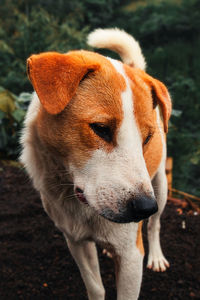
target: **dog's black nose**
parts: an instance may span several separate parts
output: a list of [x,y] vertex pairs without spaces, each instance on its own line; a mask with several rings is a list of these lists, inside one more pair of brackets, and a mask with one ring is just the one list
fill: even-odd
[[106,208],[102,210],[100,214],[107,219],[113,222],[120,223],[138,222],[149,217],[158,211],[158,206],[156,201],[154,197],[150,196],[145,196],[141,195],[136,197],[135,197],[128,200],[126,205],[127,206],[123,207],[120,202],[119,208],[119,212],[115,213],[114,211],[107,207]]
[[147,218],[158,211],[158,206],[156,201],[154,197],[141,196],[130,200],[129,201],[127,208],[127,213],[133,217],[133,220],[137,221],[137,220],[139,221],[143,219]]

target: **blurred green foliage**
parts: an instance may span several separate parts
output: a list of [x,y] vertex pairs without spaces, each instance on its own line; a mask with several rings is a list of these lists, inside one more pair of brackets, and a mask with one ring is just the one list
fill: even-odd
[[20,132],[22,128],[23,122],[27,108],[30,102],[32,93],[23,92],[18,97],[9,91],[1,87],[0,88],[0,152],[1,156],[16,158],[19,153],[20,149],[18,144]]
[[[31,92],[32,88],[26,76],[26,59],[30,54],[53,50],[63,52],[73,49],[87,48],[86,37],[91,30],[98,27],[118,27],[124,29],[139,40],[148,64],[148,73],[164,82],[168,87],[173,99],[173,106],[175,110],[170,123],[170,130],[168,136],[168,154],[174,158],[174,187],[200,195],[200,87],[200,0],[164,1],[97,0],[75,0],[71,1],[61,0],[1,0],[0,7],[0,86],[5,87],[0,89],[0,153],[7,156],[16,157],[19,151],[17,140],[22,123],[30,94],[23,94],[17,97],[12,93]],[[7,108],[1,109],[7,101]],[[101,50],[100,53],[109,53]],[[108,55],[113,56],[112,51]]]

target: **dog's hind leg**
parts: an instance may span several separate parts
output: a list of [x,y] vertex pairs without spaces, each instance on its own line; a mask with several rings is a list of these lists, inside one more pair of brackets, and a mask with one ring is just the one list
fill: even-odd
[[152,216],[150,218],[148,224],[148,234],[149,252],[147,266],[148,268],[153,270],[154,271],[165,271],[168,266],[169,268],[169,263],[164,256],[161,249],[160,240],[160,217],[164,209],[167,199],[167,181],[165,173],[165,161],[163,161],[160,166],[159,169],[152,182],[156,198],[158,205],[158,212]]
[[86,287],[89,299],[90,300],[104,300],[105,296],[105,292],[101,278],[99,267],[99,263],[98,260],[96,247],[94,242],[83,242],[79,243],[73,242],[70,240],[66,238],[69,249],[79,268],[82,277]]

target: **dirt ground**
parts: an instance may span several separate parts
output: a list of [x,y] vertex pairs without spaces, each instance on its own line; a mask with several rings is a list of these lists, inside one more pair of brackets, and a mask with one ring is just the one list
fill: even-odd
[[[5,166],[0,163],[0,300],[23,299],[61,299],[82,300],[87,299],[85,288],[77,268],[68,250],[62,234],[54,226],[43,210],[38,194],[34,191],[30,182],[24,171],[15,167]],[[180,216],[176,206],[168,204],[162,218],[162,235],[161,239],[163,250],[171,265],[170,269],[163,273],[155,273],[145,268],[146,260],[145,256],[143,281],[139,300],[167,300],[171,299],[176,300],[200,299],[200,240],[199,236],[200,226],[200,216],[184,212]],[[116,294],[114,278],[114,269],[112,260],[101,254],[101,249],[98,249],[101,268],[101,272],[106,290],[106,299],[112,300],[116,299]],[[147,253],[146,232],[144,228],[145,249]]]

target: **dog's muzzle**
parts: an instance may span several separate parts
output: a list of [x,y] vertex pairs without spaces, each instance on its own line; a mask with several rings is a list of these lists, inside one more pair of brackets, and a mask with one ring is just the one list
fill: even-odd
[[[120,223],[138,222],[149,217],[158,211],[158,206],[156,201],[154,197],[150,196],[143,196],[142,195],[132,198],[127,201],[127,205],[122,205],[121,201],[119,201],[118,208],[118,213],[114,212],[110,207],[106,207],[100,211],[98,209],[98,213],[105,218],[113,222]],[[85,203],[83,204],[88,204],[87,199],[85,198],[83,190],[77,187],[75,190],[75,193],[80,202]]]
[[103,210],[100,214],[107,219],[113,222],[120,223],[138,222],[149,217],[158,211],[158,206],[156,201],[154,197],[141,196],[139,197],[130,199],[127,204],[125,208],[120,207],[119,205],[119,213],[115,214],[117,213],[114,212],[109,208],[108,207],[104,209]]

